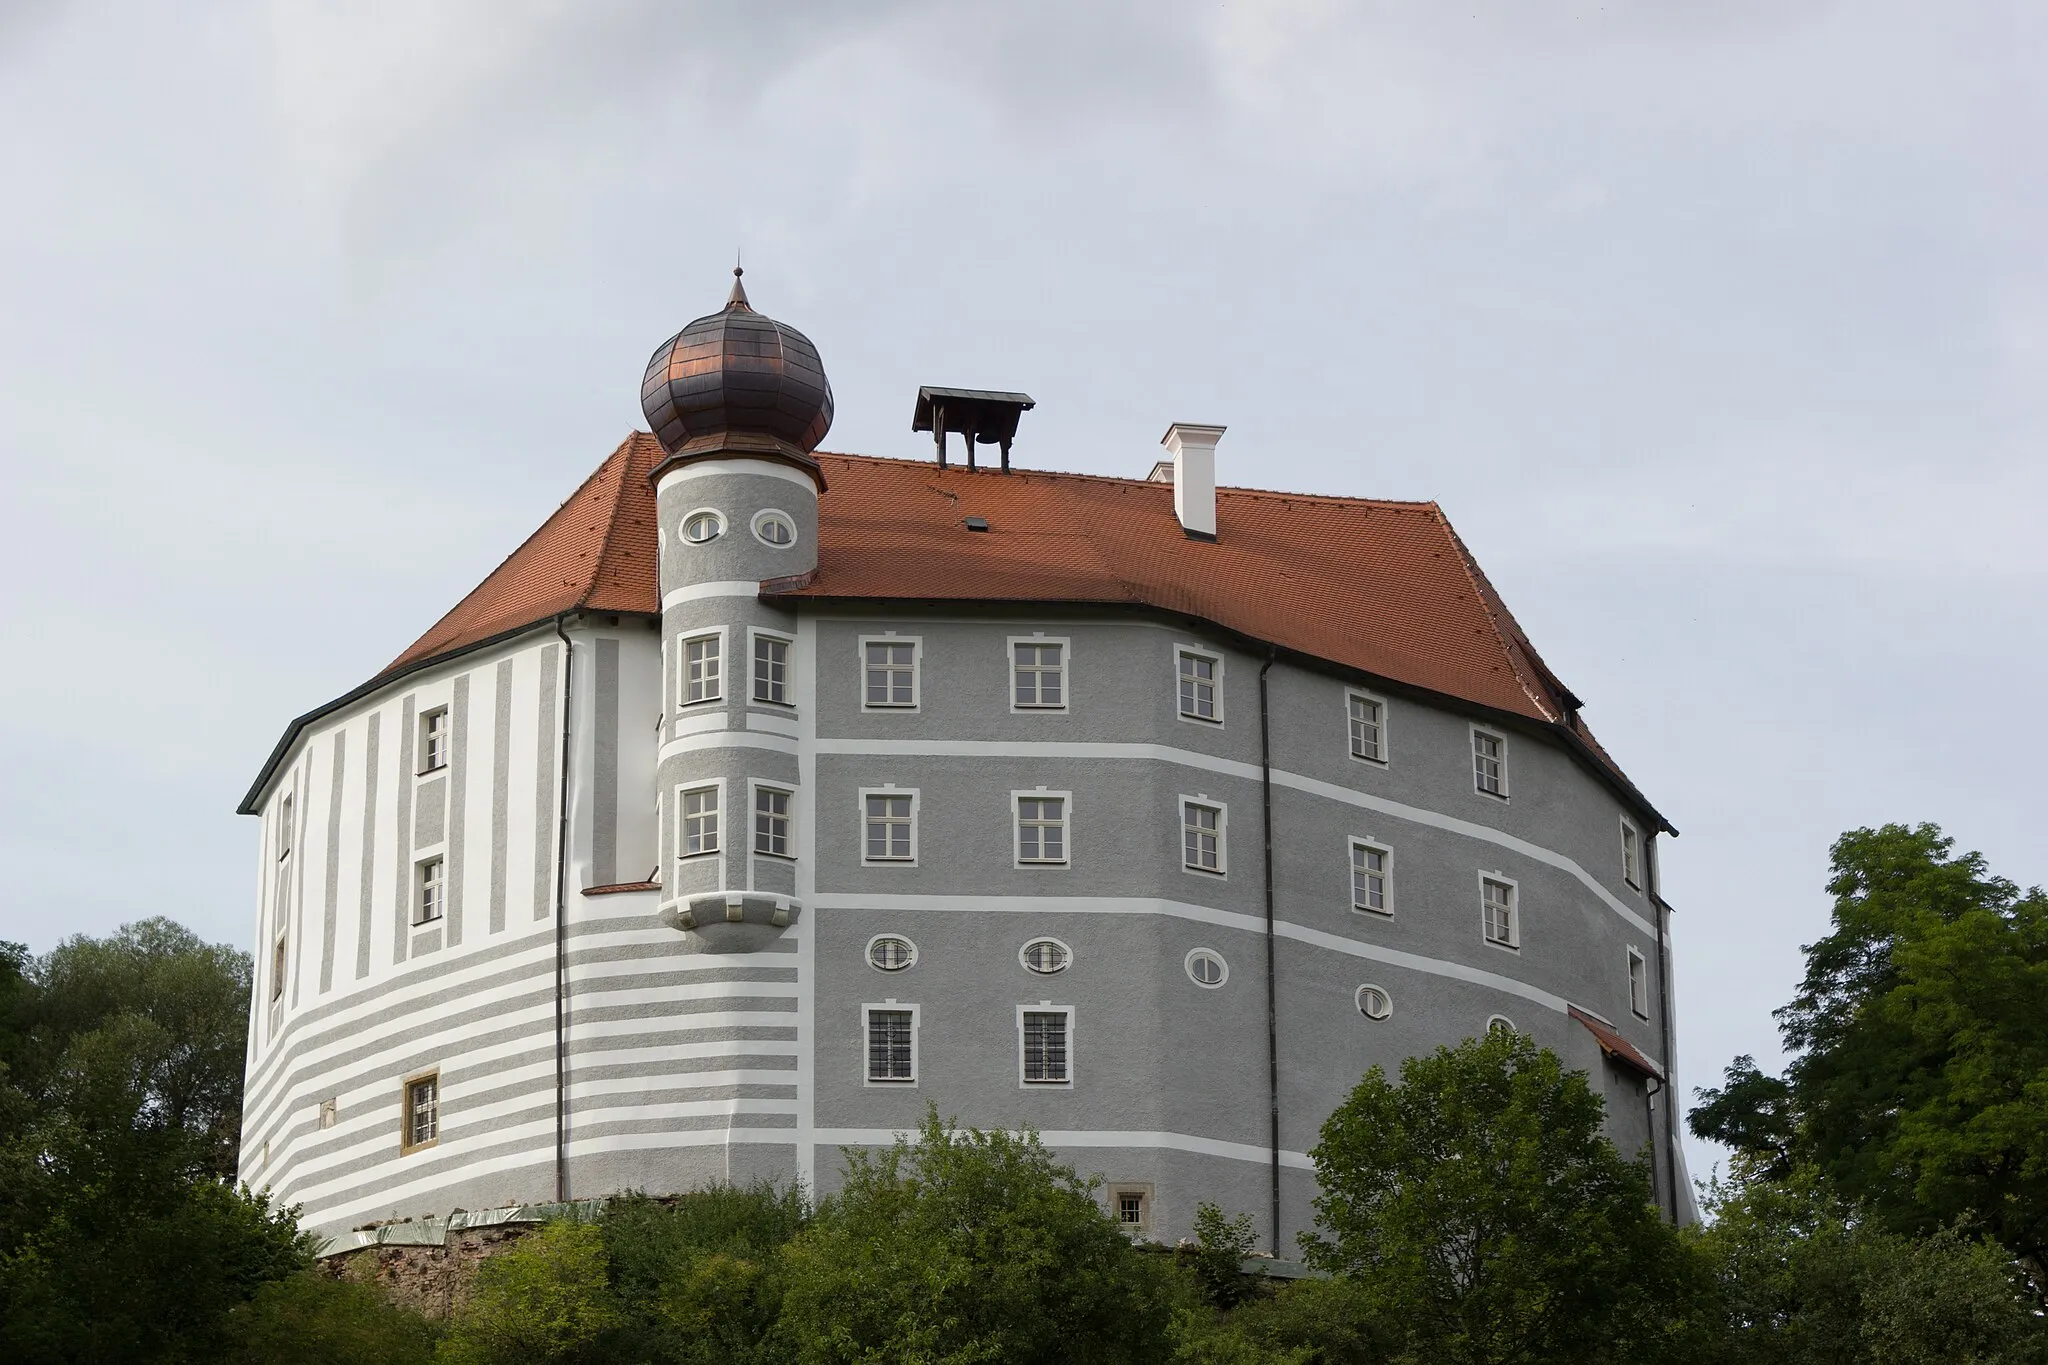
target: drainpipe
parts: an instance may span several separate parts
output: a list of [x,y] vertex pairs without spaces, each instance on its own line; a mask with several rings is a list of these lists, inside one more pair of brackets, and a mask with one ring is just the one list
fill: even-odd
[[559,808],[554,914],[555,926],[554,997],[555,1059],[555,1199],[560,1204],[569,1200],[567,1155],[566,948],[566,886],[570,823],[569,809],[573,673],[573,644],[563,628],[566,613],[556,615],[553,627],[564,648]]
[[[1665,1090],[1675,1097],[1675,1061],[1671,1023],[1670,977],[1666,927],[1669,908],[1661,897],[1659,860],[1654,851],[1654,841],[1645,842],[1653,850],[1649,863],[1653,908],[1656,914],[1658,966],[1660,1036],[1666,1074]],[[1670,1220],[1675,1225],[1679,1219],[1674,1102],[1667,1098],[1664,1153],[1668,1174]]]
[[[1668,1088],[1664,1083],[1650,1077],[1646,1082],[1644,1089],[1646,1124],[1652,1160],[1653,1201],[1660,1198],[1658,1169],[1659,1164],[1656,1158],[1657,1143],[1654,1097]],[[1666,1166],[1670,1165],[1667,1152]],[[1675,1196],[1672,1204],[1675,1209]],[[1675,1167],[1671,1173],[1675,1176]],[[1672,1219],[1675,1223],[1675,1211]]]
[[1277,1031],[1272,794],[1268,673],[1275,660],[1275,652],[1271,650],[1259,674],[1265,934],[1266,1015],[1269,1073],[1270,1166],[1270,1213],[1273,1256],[1281,1256],[1280,1167],[1280,1123]]

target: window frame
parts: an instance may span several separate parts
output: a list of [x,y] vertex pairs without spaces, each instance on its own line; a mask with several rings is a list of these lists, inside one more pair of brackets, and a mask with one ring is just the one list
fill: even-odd
[[[1218,950],[1204,945],[1197,945],[1184,954],[1183,969],[1189,980],[1198,987],[1207,990],[1218,990],[1227,985],[1230,978],[1230,967],[1227,957]],[[1197,958],[1207,958],[1215,960],[1221,968],[1221,976],[1214,982],[1205,982],[1195,975],[1194,966]]]
[[[445,853],[436,853],[415,859],[411,925],[414,930],[442,923],[447,913],[446,895],[447,873]],[[427,914],[430,887],[433,892],[434,914]],[[429,868],[439,868],[438,875],[430,879],[426,875]]]
[[[1185,642],[1175,642],[1172,653],[1172,684],[1175,701],[1175,714],[1180,721],[1207,728],[1223,728],[1226,723],[1224,685],[1227,659],[1221,652],[1204,646]],[[1190,657],[1209,660],[1214,666],[1214,676],[1212,682],[1214,717],[1205,717],[1183,710],[1180,704],[1181,660]]]
[[[678,542],[683,546],[695,548],[709,544],[724,536],[729,526],[729,519],[719,508],[703,506],[684,512],[676,524]],[[713,516],[717,522],[717,530],[711,535],[700,540],[692,538],[686,529],[694,519],[706,514]]]
[[[1347,752],[1353,760],[1381,768],[1389,767],[1389,707],[1386,698],[1359,688],[1346,688],[1345,693],[1345,721]],[[1377,708],[1377,723],[1378,741],[1376,755],[1359,754],[1353,742],[1353,719],[1351,709],[1354,700],[1365,701]]]
[[[1017,1050],[1017,1071],[1019,1088],[1026,1090],[1072,1090],[1077,1072],[1076,1048],[1075,1007],[1044,1001],[1030,1005],[1020,1004],[1016,1006]],[[1034,1014],[1063,1014],[1065,1019],[1063,1034],[1065,1045],[1065,1076],[1059,1080],[1026,1080],[1026,1018]]]
[[[1347,870],[1352,908],[1355,912],[1392,918],[1396,913],[1395,902],[1393,868],[1393,851],[1390,846],[1370,837],[1350,836],[1347,840]],[[1383,905],[1377,908],[1358,902],[1359,869],[1360,865],[1358,854],[1363,851],[1380,853],[1383,861],[1381,876]]]
[[[1181,794],[1178,799],[1180,815],[1180,840],[1183,872],[1207,879],[1228,880],[1228,803],[1200,794]],[[1191,807],[1215,812],[1217,818],[1215,831],[1217,867],[1209,868],[1188,861],[1188,838],[1191,831],[1199,831],[1201,827],[1189,824],[1189,811]]]
[[[450,767],[452,743],[452,719],[450,706],[444,703],[420,710],[416,718],[416,777],[425,777],[446,770]],[[440,722],[438,756],[436,760],[435,722]]]
[[274,1005],[282,1000],[289,968],[289,931],[281,928],[274,936],[270,963],[271,981],[270,1002]]
[[1636,946],[1630,943],[1626,948],[1628,990],[1630,1011],[1638,1018],[1647,1021],[1650,1017],[1650,994],[1647,956]]
[[[400,1156],[438,1146],[446,1128],[440,1112],[443,1099],[440,1068],[436,1066],[406,1075],[401,1082],[400,1129]],[[433,1087],[432,1113],[433,1136],[414,1142],[413,1108],[415,1087],[430,1083]]]
[[[750,532],[759,543],[772,550],[787,550],[795,548],[801,539],[795,516],[783,509],[770,507],[757,510],[749,520]],[[770,540],[762,534],[762,526],[771,517],[780,519],[790,530],[790,539],[786,542],[778,543]]]
[[[674,821],[672,851],[673,860],[679,863],[722,856],[725,851],[724,835],[727,804],[724,798],[724,779],[715,779],[709,782],[675,783],[672,817]],[[716,793],[715,812],[719,820],[714,847],[686,853],[686,830],[687,824],[686,795],[707,790]]]
[[296,789],[290,789],[281,793],[278,801],[276,827],[276,861],[281,862],[292,855],[295,845],[295,833]]
[[[916,967],[922,955],[917,944],[906,933],[884,931],[871,936],[863,948],[863,960],[871,969],[886,976],[893,976]],[[893,968],[884,968],[874,963],[872,956],[875,945],[885,939],[899,941],[909,948],[909,958],[903,965]]]
[[[797,836],[796,823],[798,806],[796,789],[789,784],[763,780],[749,780],[749,855],[792,862],[796,860]],[[762,814],[760,800],[763,793],[778,794],[785,798],[785,809],[782,815],[784,841],[790,851],[777,853],[759,847],[760,835],[759,821]]]
[[1505,1030],[1511,1033],[1520,1034],[1519,1026],[1510,1018],[1502,1014],[1495,1013],[1488,1016],[1485,1025],[1485,1034],[1489,1035],[1496,1031],[1497,1026],[1504,1026]]
[[[795,702],[790,695],[793,691],[793,657],[795,639],[786,633],[762,628],[748,628],[748,671],[747,705],[794,710]],[[783,697],[779,699],[763,697],[759,694],[762,680],[759,651],[762,641],[782,644],[783,648],[782,668],[784,675],[782,683]]]
[[[1154,1189],[1151,1183],[1128,1181],[1110,1183],[1106,1191],[1110,1216],[1120,1230],[1129,1235],[1148,1236],[1152,1229]],[[1141,1216],[1135,1221],[1125,1221],[1121,1215],[1121,1204],[1124,1198],[1136,1197]]]
[[1640,895],[1643,889],[1644,843],[1641,829],[1624,813],[1620,818],[1620,828],[1622,843],[1622,880],[1625,886]]
[[[722,626],[699,630],[694,629],[678,635],[675,642],[675,680],[674,707],[678,715],[725,701],[724,684],[727,678],[729,653],[726,628]],[[716,640],[718,644],[718,692],[695,699],[690,699],[689,645],[705,640]]]
[[[1073,653],[1071,637],[1036,634],[1025,636],[1008,636],[1005,642],[1005,686],[1010,712],[1020,714],[1061,714],[1071,711],[1073,672]],[[1062,652],[1059,670],[1062,701],[1056,705],[1037,703],[1024,704],[1017,701],[1017,648],[1024,645],[1037,646],[1058,646]]]
[[[1522,919],[1518,880],[1498,872],[1482,871],[1478,874],[1482,923],[1482,941],[1491,947],[1504,951],[1519,953],[1522,943],[1520,931]],[[1507,902],[1509,937],[1504,943],[1489,934],[1487,888],[1490,884],[1505,886],[1509,893]]]
[[[1073,795],[1072,791],[1037,788],[1028,790],[1013,790],[1010,794],[1010,810],[1013,835],[1013,868],[1020,869],[1072,868],[1074,860],[1073,829]],[[1059,861],[1024,858],[1022,835],[1025,825],[1020,804],[1025,799],[1043,800],[1056,799],[1062,801],[1060,825],[1064,855]]]
[[[1063,940],[1050,935],[1039,934],[1033,936],[1020,945],[1017,955],[1020,966],[1031,976],[1037,978],[1049,978],[1063,974],[1074,964],[1075,956],[1071,946]],[[1032,966],[1027,955],[1029,949],[1042,943],[1048,943],[1057,947],[1064,956],[1060,966],[1050,971],[1042,971]]]
[[[921,797],[920,789],[885,785],[857,789],[857,816],[859,824],[860,865],[870,867],[917,867],[919,859],[919,836]],[[907,797],[909,801],[909,856],[905,858],[886,857],[874,858],[869,855],[868,834],[868,802],[870,797]]]
[[[922,636],[891,633],[861,635],[857,637],[857,684],[861,711],[865,713],[898,714],[915,714],[921,712],[922,696],[922,667],[924,653]],[[867,676],[868,667],[867,652],[871,644],[907,644],[911,646],[911,701],[907,703],[871,703],[868,699]]]
[[[1511,785],[1509,775],[1509,744],[1507,736],[1498,729],[1472,722],[1468,727],[1470,735],[1469,756],[1473,792],[1477,795],[1507,804],[1511,798]],[[1480,756],[1479,741],[1481,736],[1493,739],[1499,746],[1497,759],[1499,791],[1490,791],[1480,785]]]
[[[919,1004],[885,1000],[881,1002],[863,1003],[860,1007],[860,1050],[863,1088],[890,1089],[916,1089],[920,1082],[920,1052],[921,1012]],[[904,1078],[876,1077],[872,1074],[872,1015],[878,1012],[906,1013],[910,1016],[909,1061],[910,1075]],[[903,937],[899,935],[880,935],[879,937]]]
[[[1354,989],[1352,1000],[1353,1011],[1370,1023],[1383,1023],[1391,1019],[1395,1011],[1395,1004],[1391,990],[1375,982],[1364,982]],[[1364,1007],[1364,996],[1369,991],[1376,992],[1386,1005],[1385,1013],[1377,1015],[1368,1012]]]

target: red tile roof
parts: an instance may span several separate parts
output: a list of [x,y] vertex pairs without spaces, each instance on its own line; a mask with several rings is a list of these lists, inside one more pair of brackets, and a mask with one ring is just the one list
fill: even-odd
[[[941,470],[932,462],[819,453],[828,489],[820,498],[819,565],[813,576],[764,584],[764,596],[796,599],[1094,603],[1139,606],[1199,618],[1242,637],[1550,726],[1663,825],[1577,718],[1578,699],[1550,672],[1436,504],[1219,488],[1215,542],[1185,537],[1173,513],[1171,484],[1067,473]],[[647,476],[664,454],[651,434],[635,432],[528,540],[385,671],[391,673],[569,611],[659,613],[655,496]],[[969,516],[986,519],[987,531],[966,530]]]
[[1576,1006],[1568,1006],[1568,1014],[1593,1034],[1602,1052],[1615,1061],[1651,1079],[1663,1081],[1665,1076],[1647,1057],[1619,1034],[1613,1027]]

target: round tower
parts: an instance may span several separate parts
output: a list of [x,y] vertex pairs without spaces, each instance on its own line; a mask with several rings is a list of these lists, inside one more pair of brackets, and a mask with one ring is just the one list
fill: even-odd
[[765,580],[800,578],[817,569],[818,498],[825,480],[811,453],[831,426],[832,394],[815,346],[797,330],[752,310],[736,267],[732,292],[722,311],[696,319],[654,351],[642,387],[643,410],[666,455],[651,472],[658,508],[663,631],[663,713],[657,771],[663,915],[697,951],[752,951],[767,945],[796,920],[799,774],[796,753],[799,639],[794,616],[759,600]]

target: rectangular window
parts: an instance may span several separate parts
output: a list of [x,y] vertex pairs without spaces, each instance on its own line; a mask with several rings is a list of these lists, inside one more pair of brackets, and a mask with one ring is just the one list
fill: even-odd
[[871,708],[907,708],[916,706],[916,641],[883,639],[864,642],[864,706]]
[[1627,955],[1630,1009],[1638,1016],[1645,1019],[1649,1017],[1647,966],[1645,956],[1633,947],[1629,947]]
[[1642,887],[1640,837],[1636,828],[1624,818],[1621,824],[1622,848],[1622,872],[1627,886],[1638,889]]
[[271,967],[272,978],[271,987],[271,998],[274,1002],[283,996],[288,958],[288,944],[286,935],[280,935],[274,943]]
[[404,1086],[402,1149],[408,1151],[437,1142],[439,1133],[438,1114],[438,1073],[409,1079]]
[[1481,793],[1503,798],[1508,794],[1505,773],[1504,740],[1499,736],[1475,728],[1472,732],[1475,789]]
[[1064,644],[1029,641],[1013,643],[1013,699],[1016,707],[1035,709],[1062,709],[1066,706],[1064,680]]
[[1139,1191],[1119,1191],[1117,1195],[1117,1219],[1119,1223],[1133,1227],[1143,1226],[1144,1221],[1144,1195]]
[[1390,853],[1387,849],[1355,840],[1351,845],[1351,876],[1354,908],[1381,913],[1391,913],[1390,888]]
[[872,1083],[902,1083],[915,1081],[914,1011],[906,1008],[870,1007],[866,1010],[867,1030],[867,1080]]
[[909,793],[868,793],[864,797],[864,860],[870,862],[911,861],[915,856],[913,795]]
[[443,858],[436,857],[424,860],[418,864],[414,924],[424,924],[441,920],[444,908],[444,884],[445,862]]
[[1383,719],[1385,706],[1379,700],[1356,693],[1348,694],[1348,722],[1350,751],[1353,757],[1374,762],[1385,761]]
[[1221,719],[1218,701],[1219,661],[1214,657],[1182,649],[1178,654],[1178,709],[1181,717],[1217,723]]
[[1190,870],[1220,874],[1224,869],[1223,858],[1222,808],[1193,801],[1183,801],[1183,834],[1184,866]]
[[294,820],[294,795],[287,793],[282,797],[279,808],[278,845],[278,856],[281,860],[293,851]]
[[791,794],[786,790],[759,786],[754,792],[754,853],[779,857],[790,857],[790,810]]
[[420,774],[424,774],[446,768],[449,761],[449,714],[445,706],[422,713],[419,723]]
[[753,701],[762,703],[788,704],[788,663],[789,641],[766,635],[755,635],[753,647]]
[[718,852],[719,848],[719,815],[718,790],[715,786],[684,790],[680,802],[681,833],[678,856],[687,857]]
[[722,699],[722,639],[715,634],[683,640],[682,645],[684,666],[683,679],[683,703],[689,704]]
[[338,1098],[331,1097],[318,1102],[318,1127],[323,1130],[333,1128],[338,1123]]
[[1067,1010],[1027,1010],[1022,1013],[1022,1078],[1025,1084],[1066,1084],[1070,1082],[1069,1031],[1070,1016]]
[[1516,922],[1516,889],[1512,884],[1486,877],[1483,882],[1484,933],[1487,942],[1508,947],[1518,946],[1518,928]]
[[1035,864],[1064,864],[1067,860],[1066,800],[1062,797],[1024,795],[1017,797],[1017,841],[1019,862]]

